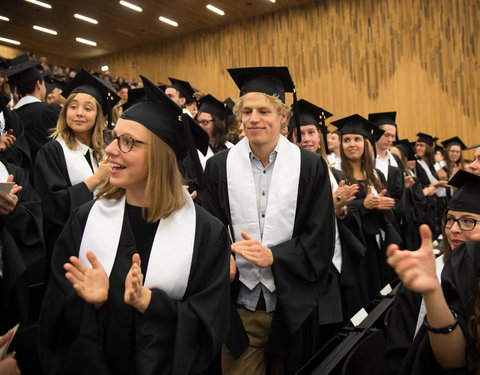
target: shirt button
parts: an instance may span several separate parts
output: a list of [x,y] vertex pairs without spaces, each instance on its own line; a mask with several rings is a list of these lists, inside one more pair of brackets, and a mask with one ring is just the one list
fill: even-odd
[[260,215],[262,216],[263,219],[265,216],[265,214]]
[[264,170],[263,173],[266,174],[266,170]]
[[262,195],[265,196],[265,191],[262,191]]

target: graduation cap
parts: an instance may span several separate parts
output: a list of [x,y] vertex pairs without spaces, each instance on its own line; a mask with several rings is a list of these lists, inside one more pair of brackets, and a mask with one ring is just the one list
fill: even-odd
[[[183,110],[175,103],[159,88],[144,76],[140,76],[143,82],[145,94],[145,101],[135,104],[122,113],[121,118],[138,122],[148,129],[170,146],[175,153],[178,160],[184,159],[187,155],[189,147],[196,147],[205,153],[208,146],[209,138],[207,133],[193,120],[189,122],[188,115],[183,117]],[[185,139],[193,140],[194,144],[190,144]]]
[[46,92],[46,96],[47,96],[56,88],[58,88],[62,92],[65,88],[67,84],[65,81],[61,81],[57,79],[50,75],[45,80]]
[[370,137],[373,133],[373,128],[378,128],[375,124],[361,116],[356,114],[350,116],[331,122],[331,124],[337,127],[341,135],[348,134],[358,134],[370,139]]
[[204,96],[199,99],[199,106],[198,113],[203,112],[208,113],[213,116],[220,118],[223,122],[225,120],[228,114],[228,110],[226,107],[226,105],[211,95],[209,94]]
[[408,139],[404,139],[394,142],[394,147],[395,147],[401,151],[403,155],[407,158],[408,161],[416,160],[415,155],[415,153],[411,143],[410,143]]
[[436,152],[434,153],[439,152],[443,153],[445,151],[443,147],[439,145],[435,144],[434,151]]
[[478,148],[479,146],[480,148],[480,144],[476,145],[470,147],[468,147],[464,150],[469,150]]
[[448,210],[462,211],[480,214],[480,176],[460,169],[449,181],[448,184],[458,188],[449,201],[447,207]]
[[182,96],[186,98],[186,104],[190,104],[194,101],[194,97],[195,91],[192,87],[189,82],[169,77],[168,77],[171,82],[171,87],[175,88],[176,89],[180,92]]
[[233,113],[234,105],[235,107],[235,102],[229,97],[226,99],[225,99],[223,103],[224,103],[226,107],[230,112],[229,114]]
[[439,138],[423,133],[420,132],[416,134],[418,138],[417,141],[418,142],[422,142],[428,144],[429,146],[433,146],[435,141]]
[[368,120],[379,126],[387,124],[392,125],[396,127],[397,126],[395,122],[396,116],[396,112],[383,112],[379,113],[370,113],[368,116]]
[[456,136],[441,142],[444,148],[446,148],[451,145],[459,145],[462,151],[466,149],[467,148],[460,138]]
[[75,76],[68,84],[62,92],[61,95],[67,98],[72,94],[79,93],[83,93],[88,94],[95,98],[101,107],[104,115],[108,115],[108,127],[111,128],[111,114],[113,106],[120,100],[120,97],[115,93],[111,84],[109,81],[103,80],[93,75],[82,69]]
[[372,128],[372,133],[370,137],[371,142],[372,140],[372,145],[373,145],[382,137],[385,132],[385,131],[378,126],[376,125],[375,124]]
[[145,90],[142,88],[137,88],[133,89],[129,89],[128,92],[128,97],[127,102],[122,105],[122,107],[123,111],[128,110],[127,109],[136,104],[145,101]]
[[297,134],[297,141],[301,141],[300,123],[295,86],[287,66],[280,67],[257,67],[235,68],[226,69],[240,90],[240,97],[251,92],[257,92],[266,94],[270,96],[277,96],[285,104],[285,92],[293,92],[293,101],[294,115],[296,116]]
[[4,73],[9,79],[9,83],[15,87],[21,92],[26,88],[32,84],[36,83],[38,81],[43,81],[44,79],[43,74],[37,69],[41,64],[41,62],[36,60],[27,60],[27,61],[14,65],[4,71]]

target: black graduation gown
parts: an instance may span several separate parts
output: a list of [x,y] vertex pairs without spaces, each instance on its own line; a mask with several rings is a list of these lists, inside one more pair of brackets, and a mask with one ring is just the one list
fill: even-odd
[[411,346],[413,341],[422,299],[421,294],[412,291],[401,285],[396,294],[392,307],[389,311],[387,316],[386,335],[386,346],[385,357],[387,366],[390,374],[398,374],[402,364]]
[[0,282],[1,286],[0,302],[0,325],[3,332],[19,322],[26,323],[31,321],[30,303],[28,293],[28,286],[38,283],[43,281],[44,244],[42,226],[42,214],[40,198],[30,185],[27,173],[17,166],[3,161],[9,173],[14,176],[14,181],[24,188],[17,193],[18,201],[13,211],[5,217],[0,218],[0,240],[2,248],[0,252],[3,263],[4,275]]
[[395,205],[392,210],[396,221],[392,223],[397,229],[401,223],[405,213],[405,183],[403,174],[400,168],[389,165],[388,168],[388,172],[387,189],[389,193],[390,197],[395,198]]
[[55,128],[61,109],[59,105],[55,103],[36,102],[34,103],[26,104],[14,110],[19,116],[23,124],[26,140],[29,146],[31,159],[33,163],[35,163],[36,155],[40,148],[49,141],[49,136],[51,129]]
[[[426,197],[426,205],[425,216],[428,224],[432,232],[433,239],[436,239],[441,232],[441,216],[445,207],[446,203],[446,199],[438,197],[434,194]],[[431,183],[428,178],[427,174],[421,165],[417,161],[416,167],[417,177],[420,182],[422,189],[428,187]],[[436,172],[433,167],[429,167],[430,171],[434,177],[438,179],[438,176]]]
[[[355,199],[349,204],[357,209],[360,216],[362,228],[362,232],[366,248],[367,277],[369,296],[370,300],[377,296],[381,289],[394,278],[394,271],[390,268],[386,262],[386,249],[389,244],[401,244],[401,238],[392,224],[391,219],[393,215],[391,211],[368,210],[364,207],[363,203],[366,196],[366,192],[361,183],[360,188]],[[381,183],[385,186],[386,182],[384,177],[380,170],[376,170]],[[380,247],[375,237],[380,234]],[[385,238],[382,238],[380,229],[385,233]]]
[[402,236],[404,243],[404,247],[407,249],[415,250],[419,248],[421,244],[421,239],[419,233],[419,226],[422,224],[427,223],[426,212],[427,200],[423,193],[423,189],[421,184],[418,179],[419,178],[414,177],[415,183],[413,186],[406,190],[405,198],[406,208],[401,227]]
[[[268,353],[286,357],[287,373],[289,367],[301,366],[308,358],[300,358],[300,362],[289,366],[288,362],[290,353],[300,348],[291,347],[293,335],[302,336],[312,336],[312,331],[303,328],[309,326],[306,322],[316,308],[318,299],[327,288],[329,270],[333,253],[334,235],[334,214],[331,190],[326,162],[317,154],[300,148],[301,161],[296,213],[292,239],[271,248],[274,259],[272,269],[276,285],[277,301],[276,309],[273,316],[270,336],[266,348]],[[200,198],[203,205],[226,225],[232,226],[230,212],[227,182],[226,163],[229,150],[225,150],[208,159],[205,171],[206,187]],[[229,338],[227,343],[234,357],[238,358],[248,344],[248,339],[235,308],[238,292],[239,280],[232,282],[232,312]]]
[[93,199],[93,194],[89,190],[84,182],[79,183],[72,186],[69,177],[65,158],[63,150],[59,142],[55,140],[47,143],[42,147],[38,153],[33,174],[35,187],[36,190],[41,197],[44,215],[44,229],[47,252],[47,262],[51,257],[55,242],[69,216],[76,207]]
[[[456,247],[445,264],[442,274],[442,287],[447,304],[457,313],[459,324],[468,343],[468,318],[473,315],[473,308],[472,301],[480,296],[478,289],[480,274],[480,242],[469,241]],[[429,338],[424,326],[415,339],[402,366],[400,374],[410,374],[414,375],[427,374],[468,374],[466,367],[448,371],[442,370],[436,361],[430,345]]]
[[63,265],[71,255],[78,255],[83,231],[93,202],[89,202],[75,210],[57,241],[52,262],[52,272],[40,318],[40,353],[45,374],[97,374],[126,374],[173,374],[178,375],[203,373],[215,358],[226,335],[228,323],[229,279],[229,245],[226,230],[220,222],[200,207],[196,206],[196,229],[191,269],[185,294],[181,301],[172,300],[161,290],[152,288],[152,298],[149,306],[143,315],[124,303],[125,278],[131,266],[131,258],[136,249],[135,240],[127,214],[125,214],[119,245],[110,277],[109,297],[107,303],[97,311],[90,305],[77,296],[71,284],[65,279]]
[[24,129],[20,118],[15,111],[8,110],[3,112],[5,120],[5,131],[13,130],[13,134],[16,138],[15,143],[2,154],[2,158],[8,162],[18,166],[24,169],[29,173],[32,171],[33,164],[31,160],[29,147],[25,135]]

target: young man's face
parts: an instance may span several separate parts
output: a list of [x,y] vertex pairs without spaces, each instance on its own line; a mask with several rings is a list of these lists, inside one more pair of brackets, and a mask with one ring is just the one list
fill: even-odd
[[376,143],[377,148],[381,150],[386,150],[391,148],[393,144],[394,139],[395,141],[396,130],[395,126],[389,124],[385,124],[381,126],[381,129],[384,130],[384,133]]
[[185,98],[180,98],[180,94],[178,90],[172,87],[167,87],[169,88],[166,88],[165,92],[168,97],[178,105],[181,107],[185,104]]
[[287,114],[281,115],[275,107],[267,101],[265,94],[253,92],[251,92],[244,95],[243,99],[242,118],[242,122],[244,127],[245,133],[248,138],[251,145],[260,146],[275,146],[278,140],[282,124],[286,122]]

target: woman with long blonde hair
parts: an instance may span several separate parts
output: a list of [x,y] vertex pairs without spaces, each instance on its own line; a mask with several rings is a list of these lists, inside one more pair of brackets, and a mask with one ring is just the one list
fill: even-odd
[[95,190],[109,177],[109,164],[102,160],[104,152],[103,131],[106,124],[106,115],[118,99],[106,82],[99,79],[82,70],[76,76],[67,87],[63,90],[62,95],[67,98],[65,105],[62,109],[56,127],[51,136],[52,140],[45,144],[38,152],[33,175],[35,188],[41,197],[44,216],[44,230],[47,247],[47,262],[50,257],[54,244],[64,225],[73,210],[80,205],[93,199]]
[[181,109],[150,81],[143,77],[147,101],[135,105],[123,112],[113,131],[105,133],[106,152],[111,168],[109,181],[100,188],[96,200],[85,204],[75,210],[58,240],[53,254],[52,273],[40,319],[40,352],[45,374],[181,374],[205,373],[216,357],[227,332],[227,321],[229,309],[229,244],[226,229],[217,219],[195,204],[182,183],[176,160],[187,156],[187,144],[185,135],[190,129],[186,119],[181,118]]

